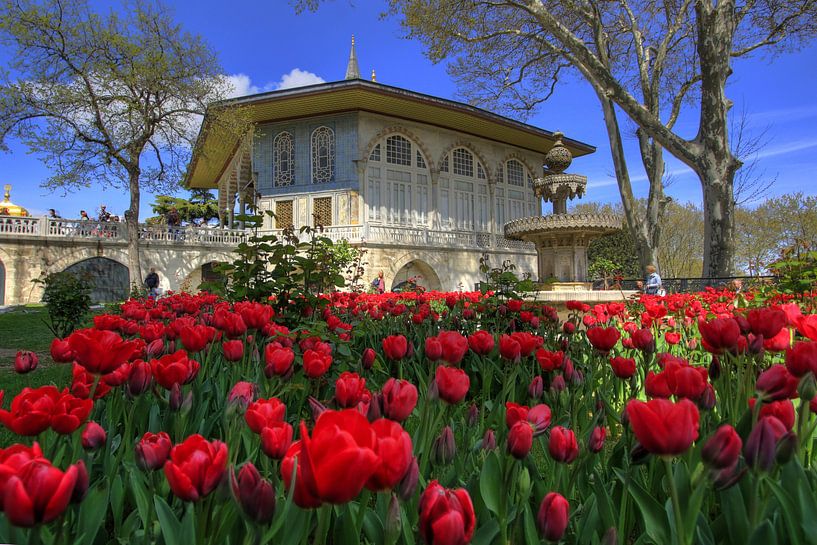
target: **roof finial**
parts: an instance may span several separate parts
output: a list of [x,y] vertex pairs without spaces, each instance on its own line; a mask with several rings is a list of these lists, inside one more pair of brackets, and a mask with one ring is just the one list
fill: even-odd
[[356,55],[355,46],[355,39],[353,34],[352,36],[351,43],[351,47],[349,59],[347,66],[345,77],[345,80],[360,79],[360,74]]
[[371,80],[372,82],[376,82],[376,74],[374,69],[372,69],[371,76]]

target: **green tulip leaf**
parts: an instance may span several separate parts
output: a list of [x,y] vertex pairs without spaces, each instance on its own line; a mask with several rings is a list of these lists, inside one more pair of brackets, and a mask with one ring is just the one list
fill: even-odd
[[[669,544],[671,532],[669,522],[664,509],[652,495],[652,494],[635,481],[631,479],[628,483],[628,487],[630,494],[638,505],[645,524],[645,530],[648,536],[657,543],[662,544]],[[624,474],[617,468],[614,470],[622,482],[627,482]]]
[[536,526],[535,518],[529,504],[526,504],[524,514],[524,533],[526,545],[538,545],[541,540],[540,540]]
[[746,508],[747,503],[744,498],[740,486],[732,486],[731,488],[724,490],[719,493],[720,497],[720,503],[729,536],[736,543],[748,543],[749,537],[748,514]]
[[108,510],[108,489],[103,485],[92,488],[82,502],[79,515],[79,534],[83,536],[82,541],[78,540],[77,543],[82,543],[93,544],[96,538],[98,532],[102,525]]
[[615,526],[616,522],[613,507],[613,502],[610,496],[605,482],[596,470],[594,473],[594,483],[595,495],[598,512],[604,527],[609,528]]
[[167,545],[184,545],[191,542],[190,537],[183,535],[182,524],[173,511],[164,499],[158,495],[154,497],[154,503],[162,534]]
[[764,520],[755,530],[752,535],[748,545],[777,545],[777,537],[774,528],[769,520]]
[[472,542],[473,545],[490,545],[499,533],[500,531],[499,524],[496,519],[491,519],[480,527],[475,533]]
[[502,486],[502,473],[499,459],[496,452],[491,452],[486,458],[481,471],[479,484],[480,494],[487,508],[493,513],[498,515],[500,510],[500,494],[506,493]]
[[794,545],[798,545],[802,543],[800,513],[797,507],[797,502],[776,482],[769,480],[768,484],[780,504],[782,517],[788,531],[789,542]]

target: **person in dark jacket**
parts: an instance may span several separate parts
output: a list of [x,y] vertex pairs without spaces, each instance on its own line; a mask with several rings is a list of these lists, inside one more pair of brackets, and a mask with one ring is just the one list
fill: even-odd
[[148,290],[148,296],[152,298],[157,297],[159,293],[158,290],[160,282],[159,276],[155,269],[156,268],[151,268],[149,273],[145,279],[145,285]]

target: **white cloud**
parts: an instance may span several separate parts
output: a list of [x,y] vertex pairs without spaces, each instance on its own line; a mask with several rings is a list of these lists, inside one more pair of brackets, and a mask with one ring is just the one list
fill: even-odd
[[798,106],[787,108],[777,109],[751,113],[747,115],[748,119],[754,124],[773,124],[784,123],[803,120],[808,118],[817,117],[817,105],[807,105],[803,106]]
[[228,75],[227,79],[231,89],[229,93],[229,98],[238,97],[276,90],[287,89],[322,83],[326,81],[316,74],[299,68],[294,68],[289,72],[282,75],[279,81],[275,82],[268,82],[263,85],[258,85],[254,84],[248,75],[241,73]]
[[777,146],[773,146],[760,150],[753,158],[761,159],[783,155],[812,148],[817,146],[817,139],[812,139],[808,140],[803,140],[788,142]]

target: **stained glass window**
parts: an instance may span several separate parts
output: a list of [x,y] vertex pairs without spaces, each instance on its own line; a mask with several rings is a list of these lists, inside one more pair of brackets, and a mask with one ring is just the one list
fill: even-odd
[[282,132],[275,137],[273,143],[273,154],[274,182],[274,187],[283,187],[292,185],[294,181],[294,157],[293,140],[292,135],[288,132]]
[[328,127],[323,126],[314,130],[311,137],[312,175],[312,183],[321,183],[332,182],[334,178],[335,146],[335,142],[334,131]]

